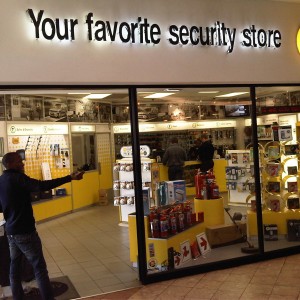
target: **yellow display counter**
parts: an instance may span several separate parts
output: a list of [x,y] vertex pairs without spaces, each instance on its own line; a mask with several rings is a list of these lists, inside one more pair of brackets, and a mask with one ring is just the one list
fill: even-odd
[[224,224],[225,220],[224,215],[224,206],[223,199],[222,197],[218,199],[203,200],[195,198],[194,199],[194,210],[197,215],[199,211],[200,212],[204,212],[204,222],[205,226],[211,226],[220,225]]
[[[227,165],[227,161],[224,159],[215,159],[214,162],[214,172],[219,189],[220,192],[225,192],[227,191],[226,184],[226,177],[225,168]],[[195,194],[194,177],[194,173],[192,172],[186,172],[187,180],[187,181],[191,182],[192,180],[192,186],[187,185],[186,190],[187,197],[188,196],[194,196]],[[159,166],[160,181],[168,181],[168,167],[160,163]],[[190,169],[190,166],[194,165],[198,165],[201,163],[198,161],[186,161],[185,164],[186,169]]]
[[75,180],[70,183],[64,184],[58,188],[65,188],[68,194],[65,196],[54,197],[46,200],[41,200],[33,203],[33,209],[35,218],[37,222],[62,215],[73,211],[77,209],[94,205],[99,202],[99,177],[98,172],[86,172],[84,175],[84,179],[79,181],[75,181]]
[[[278,228],[278,235],[283,235],[287,234],[287,220],[290,219],[300,219],[300,210],[298,209],[290,209],[290,210],[285,208],[284,210],[279,212],[275,212],[270,210],[264,210],[262,213],[263,220],[263,224],[267,225],[272,224],[276,224]],[[256,212],[255,212],[248,210],[247,213],[248,235],[251,236],[257,236],[257,219]]]
[[[149,234],[150,232],[148,217],[144,217],[145,228],[146,250],[146,255],[149,268],[153,267],[153,262],[158,265],[162,266],[166,264],[168,260],[168,248],[173,247],[174,251],[181,252],[180,248],[180,244],[188,240],[191,244],[196,241],[196,236],[201,233],[205,232],[205,227],[204,223],[199,223],[194,225],[179,233],[168,238],[163,239],[157,238],[151,238]],[[129,231],[130,251],[130,259],[133,264],[137,263],[138,252],[137,245],[136,220],[136,214],[131,214],[128,218]]]

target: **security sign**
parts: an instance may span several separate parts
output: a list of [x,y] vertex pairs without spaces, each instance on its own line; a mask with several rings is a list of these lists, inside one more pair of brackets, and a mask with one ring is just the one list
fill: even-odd
[[205,256],[204,255],[211,251],[211,248],[207,239],[207,237],[205,233],[203,233],[205,232],[201,233],[196,236],[198,244],[201,254],[201,255]]

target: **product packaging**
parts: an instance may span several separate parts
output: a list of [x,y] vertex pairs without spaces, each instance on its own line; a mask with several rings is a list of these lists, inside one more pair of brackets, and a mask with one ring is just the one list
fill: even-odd
[[278,226],[275,224],[268,224],[270,225],[265,224],[264,227],[264,239],[267,241],[277,241],[278,239]]
[[144,187],[142,191],[143,195],[143,199],[144,215],[146,216],[150,214],[150,188],[148,187]]
[[179,202],[181,203],[185,201],[186,199],[186,188],[185,181],[183,180],[178,180],[176,181],[166,181],[165,184],[165,188],[167,193],[168,203],[170,204],[175,202]]

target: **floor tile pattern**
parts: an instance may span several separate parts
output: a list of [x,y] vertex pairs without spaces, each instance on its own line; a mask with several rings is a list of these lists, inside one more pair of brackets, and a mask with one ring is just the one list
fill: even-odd
[[[88,299],[170,299],[277,299],[300,299],[300,286],[298,278],[300,273],[300,254],[228,269],[142,286],[139,281],[137,272],[129,260],[129,249],[128,228],[118,225],[119,216],[118,207],[108,205],[92,207],[39,224],[37,228],[42,240],[50,277],[68,276],[81,297]],[[0,286],[0,297],[3,292]],[[97,295],[92,298],[91,295]]]
[[143,300],[188,299],[235,300],[235,299],[246,300],[250,299],[263,300],[275,300],[277,299],[292,300],[300,299],[300,287],[298,279],[300,268],[300,254],[257,263],[196,275],[152,284],[132,289],[85,298],[89,300],[124,299],[136,300],[143,299]]

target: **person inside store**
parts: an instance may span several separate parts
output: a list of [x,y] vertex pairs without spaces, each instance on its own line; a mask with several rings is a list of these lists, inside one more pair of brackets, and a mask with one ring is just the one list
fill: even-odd
[[157,162],[161,162],[161,160],[163,156],[165,151],[162,147],[162,145],[160,141],[157,141],[155,147],[152,152],[152,158],[156,160]]
[[200,169],[201,172],[206,172],[210,170],[211,169],[213,169],[214,163],[213,159],[215,150],[211,140],[209,136],[208,135],[204,133],[205,134],[202,134],[200,138],[202,143],[198,151],[198,158],[200,161],[201,162]]
[[33,267],[35,276],[42,299],[53,300],[54,298],[46,264],[43,253],[41,241],[35,227],[35,221],[31,201],[31,192],[47,191],[74,180],[82,180],[84,172],[75,172],[69,175],[55,179],[42,181],[31,178],[24,173],[24,164],[20,155],[16,152],[9,152],[4,155],[2,159],[2,163],[5,169],[0,177],[0,212],[3,212],[5,222],[5,231],[8,239],[10,254],[10,283],[14,300],[19,300],[24,299],[24,293],[21,281],[21,262],[23,254]]
[[197,138],[195,141],[194,146],[193,146],[189,149],[188,156],[188,160],[198,160],[198,156],[199,148],[200,147],[202,142],[200,138]]
[[182,180],[183,176],[184,164],[187,159],[187,155],[185,151],[178,143],[178,138],[174,136],[171,140],[171,144],[170,145],[166,150],[163,156],[162,161],[163,164],[168,166],[168,177],[170,181],[178,180]]

